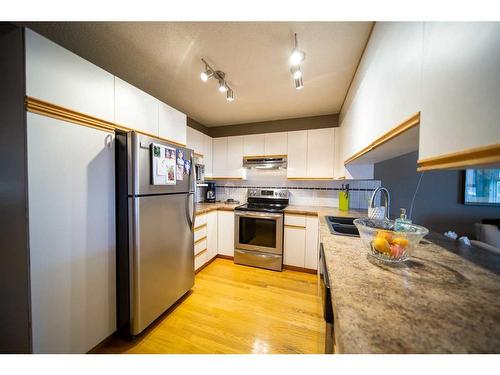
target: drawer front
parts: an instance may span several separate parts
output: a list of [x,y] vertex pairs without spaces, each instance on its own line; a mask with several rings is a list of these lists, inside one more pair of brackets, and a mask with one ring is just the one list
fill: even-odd
[[240,264],[263,268],[280,271],[282,270],[282,256],[278,255],[258,252],[236,249],[235,248],[234,255],[234,261],[236,264]]
[[207,247],[207,242],[206,238],[202,238],[204,239],[197,241],[199,242],[195,242],[194,248],[194,252],[195,258],[197,255],[198,257],[200,253],[206,251]]
[[195,223],[194,227],[196,228],[202,225],[207,224],[207,215],[205,212],[204,214],[198,215],[196,215],[195,219]]
[[297,226],[304,227],[306,226],[306,216],[302,215],[285,214],[285,225]]
[[195,226],[194,236],[194,240],[195,242],[204,237],[207,237],[207,226],[208,225],[204,224],[196,228]]

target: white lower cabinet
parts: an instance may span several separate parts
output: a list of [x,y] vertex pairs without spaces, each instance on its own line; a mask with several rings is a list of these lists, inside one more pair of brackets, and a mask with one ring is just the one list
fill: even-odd
[[218,211],[212,211],[201,215],[197,215],[195,220],[194,241],[195,271],[197,270],[210,261],[217,255],[218,231],[217,233],[218,221]]
[[218,211],[212,211],[207,214],[207,258],[207,262],[213,258],[217,255],[218,251]]
[[218,217],[218,254],[229,256],[234,256],[234,212],[230,211],[217,211]]
[[287,265],[315,270],[318,263],[318,233],[319,229],[318,222],[318,218],[314,216],[310,216],[289,214],[285,214],[284,243],[284,264]]

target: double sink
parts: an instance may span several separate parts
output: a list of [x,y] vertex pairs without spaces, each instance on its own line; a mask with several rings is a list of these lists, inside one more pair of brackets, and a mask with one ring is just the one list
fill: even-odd
[[341,235],[346,236],[359,237],[359,233],[357,227],[352,223],[356,218],[342,217],[330,216],[326,216],[326,220],[331,233],[335,235]]

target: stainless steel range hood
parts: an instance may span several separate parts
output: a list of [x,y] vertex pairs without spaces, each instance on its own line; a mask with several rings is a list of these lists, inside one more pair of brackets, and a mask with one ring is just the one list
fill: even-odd
[[283,156],[248,156],[243,158],[243,166],[247,168],[262,169],[270,169],[287,168],[287,158],[284,154]]

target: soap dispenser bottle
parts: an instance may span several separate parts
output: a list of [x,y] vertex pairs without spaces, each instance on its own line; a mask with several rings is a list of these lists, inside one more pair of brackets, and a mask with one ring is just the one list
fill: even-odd
[[406,213],[406,209],[402,208],[400,208],[400,218],[395,219],[395,231],[404,231],[406,230],[408,225],[412,224],[411,220],[407,218]]

